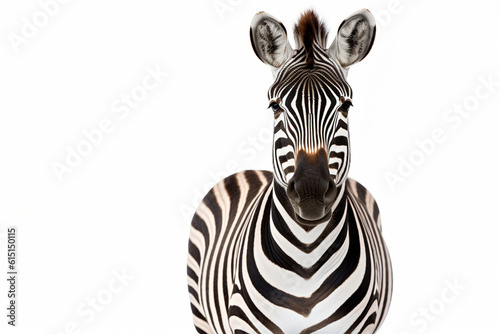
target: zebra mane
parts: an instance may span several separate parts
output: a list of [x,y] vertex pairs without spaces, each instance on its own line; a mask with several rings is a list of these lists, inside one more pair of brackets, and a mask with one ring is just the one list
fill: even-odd
[[306,51],[306,55],[307,68],[312,68],[314,64],[314,58],[312,53],[314,40],[323,48],[326,48],[326,44],[328,32],[323,22],[319,19],[317,14],[312,10],[308,10],[302,14],[298,22],[295,26],[294,31],[295,40],[297,49],[304,47]]

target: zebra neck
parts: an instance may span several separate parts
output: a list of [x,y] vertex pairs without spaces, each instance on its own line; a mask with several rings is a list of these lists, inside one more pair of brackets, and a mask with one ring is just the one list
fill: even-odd
[[272,257],[272,261],[280,264],[283,268],[294,267],[297,271],[297,264],[304,269],[301,276],[306,277],[314,274],[319,267],[345,242],[348,221],[347,208],[346,184],[344,182],[339,188],[339,195],[333,208],[332,218],[328,221],[313,227],[303,225],[295,220],[293,211],[287,197],[284,189],[275,182],[271,198],[270,217],[267,224],[263,225],[262,241],[269,251],[267,256]]

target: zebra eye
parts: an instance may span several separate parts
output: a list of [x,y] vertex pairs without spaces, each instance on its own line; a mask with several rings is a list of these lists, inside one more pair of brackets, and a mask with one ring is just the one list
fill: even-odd
[[273,101],[272,101],[269,106],[269,108],[271,108],[275,113],[279,111],[281,108],[279,104],[277,102]]
[[346,114],[348,113],[349,109],[353,104],[352,104],[351,100],[344,100],[342,104],[339,108],[338,110],[343,113]]

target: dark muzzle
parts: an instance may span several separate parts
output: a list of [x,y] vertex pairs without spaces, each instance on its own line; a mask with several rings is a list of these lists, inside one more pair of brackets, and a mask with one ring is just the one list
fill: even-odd
[[331,218],[331,210],[337,194],[337,189],[334,181],[329,172],[327,153],[322,148],[319,151],[313,154],[309,154],[301,150],[297,153],[296,160],[296,166],[294,174],[288,183],[287,194],[299,222],[306,224],[314,224],[326,221]]

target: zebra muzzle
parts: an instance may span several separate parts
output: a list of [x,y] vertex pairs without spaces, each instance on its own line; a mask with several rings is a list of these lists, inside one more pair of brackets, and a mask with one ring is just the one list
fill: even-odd
[[323,222],[330,219],[332,207],[337,194],[337,188],[334,180],[329,171],[327,154],[324,149],[321,149],[314,153],[307,153],[302,150],[298,151],[296,157],[296,166],[294,174],[288,183],[287,190],[287,195],[294,210],[296,218],[300,223],[309,224],[315,224]]

